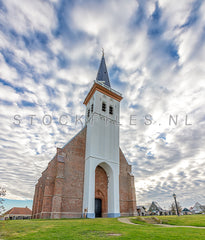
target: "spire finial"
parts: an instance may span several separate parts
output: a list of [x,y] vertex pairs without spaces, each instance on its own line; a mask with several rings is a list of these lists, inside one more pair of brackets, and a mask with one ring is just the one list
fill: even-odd
[[104,58],[104,48],[102,48],[102,55]]

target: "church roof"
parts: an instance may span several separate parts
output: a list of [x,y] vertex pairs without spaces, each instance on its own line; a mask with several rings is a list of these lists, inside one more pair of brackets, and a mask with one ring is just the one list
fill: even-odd
[[101,59],[101,61],[97,75],[96,80],[97,81],[106,85],[106,86],[111,87],[108,74],[106,64],[105,62],[104,51]]

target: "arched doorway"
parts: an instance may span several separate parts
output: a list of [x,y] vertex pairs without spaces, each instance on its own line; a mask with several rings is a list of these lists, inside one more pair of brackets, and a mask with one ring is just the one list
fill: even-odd
[[102,167],[98,165],[95,170],[95,217],[107,217],[108,209],[108,179],[107,175],[105,171]]

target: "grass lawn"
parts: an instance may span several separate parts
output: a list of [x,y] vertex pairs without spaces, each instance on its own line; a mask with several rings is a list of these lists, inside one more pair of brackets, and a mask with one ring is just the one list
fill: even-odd
[[176,225],[185,226],[196,226],[205,227],[205,215],[200,214],[198,215],[184,215],[179,217],[177,216],[157,216],[158,219],[161,219],[164,224]]
[[162,224],[176,225],[181,226],[192,226],[201,227],[205,227],[205,215],[185,215],[183,216],[179,216],[181,217],[175,216],[151,216],[137,217],[131,220],[133,223],[147,225],[148,223],[144,222],[147,220],[145,219],[150,219],[154,217],[155,217],[159,220],[162,220]]
[[[76,239],[74,240],[83,239],[136,239],[169,240],[188,240],[201,239],[205,240],[205,229],[179,228],[174,228],[162,227],[154,225],[147,224],[141,225],[132,225],[121,223],[116,219],[110,218],[104,218],[99,219],[88,219],[44,220],[24,220],[4,221],[0,221],[0,239],[16,239],[27,240],[31,239],[45,240],[50,239],[58,240]],[[119,234],[117,235],[111,235],[113,234]]]

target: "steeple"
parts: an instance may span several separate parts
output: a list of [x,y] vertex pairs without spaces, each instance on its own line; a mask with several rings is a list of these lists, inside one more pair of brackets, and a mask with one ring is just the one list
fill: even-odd
[[100,65],[96,79],[98,81],[101,83],[105,84],[106,86],[111,87],[108,74],[106,65],[104,55],[104,49],[102,52],[102,56]]

